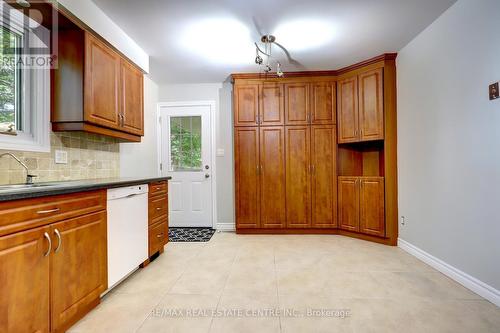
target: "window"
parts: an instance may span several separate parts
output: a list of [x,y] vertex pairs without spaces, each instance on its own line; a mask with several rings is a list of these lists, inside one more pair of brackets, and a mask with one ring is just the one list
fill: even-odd
[[202,170],[201,127],[201,116],[186,116],[182,117],[171,117],[170,122],[171,148],[171,166],[174,171],[198,171]]
[[[22,84],[22,73],[20,67],[15,61],[20,55],[19,49],[22,47],[22,35],[12,31],[2,25],[0,32],[0,41],[2,44],[0,51],[1,56],[4,61],[3,65],[0,69],[0,130],[6,132],[15,133],[23,130],[22,121],[22,92],[21,88]],[[13,54],[5,50],[18,50]]]
[[47,57],[38,50],[45,48],[50,52],[49,42],[50,38],[50,31],[25,16],[19,11],[13,9],[5,3],[1,3],[0,14],[0,149],[11,150],[40,151],[50,151],[50,143],[49,139],[50,129],[49,111],[50,107],[50,67],[46,65],[40,66],[37,61]]

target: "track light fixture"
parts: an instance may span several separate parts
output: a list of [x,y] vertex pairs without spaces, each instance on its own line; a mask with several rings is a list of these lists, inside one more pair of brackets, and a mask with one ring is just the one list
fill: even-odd
[[[256,49],[256,54],[255,63],[259,65],[264,65],[263,71],[266,73],[270,73],[272,71],[272,67],[270,63],[272,56],[272,45],[276,40],[275,36],[271,35],[264,35],[261,37],[261,41],[264,45],[264,50],[261,49],[257,43],[255,43]],[[276,75],[279,77],[283,77],[284,73],[281,68],[281,64],[278,62],[276,62]],[[266,56],[266,61],[265,65],[262,55]]]

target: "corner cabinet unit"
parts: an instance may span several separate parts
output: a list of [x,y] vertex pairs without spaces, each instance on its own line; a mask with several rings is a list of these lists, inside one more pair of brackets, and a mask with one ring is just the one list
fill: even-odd
[[122,56],[105,42],[88,32],[78,29],[67,29],[61,28],[59,32],[58,49],[59,49],[58,66],[52,72],[52,111],[51,115],[52,127],[54,131],[84,131],[114,137],[126,141],[139,141],[144,134],[143,117],[143,74],[141,70]]
[[340,234],[396,246],[397,236],[396,112],[395,54],[385,54],[378,57],[338,70],[315,72],[286,73],[284,78],[259,74],[233,74],[234,104],[236,229],[238,233],[315,233]]
[[107,288],[107,239],[106,190],[11,201],[0,203],[0,282],[0,295],[0,332],[64,332],[100,302],[100,296]]

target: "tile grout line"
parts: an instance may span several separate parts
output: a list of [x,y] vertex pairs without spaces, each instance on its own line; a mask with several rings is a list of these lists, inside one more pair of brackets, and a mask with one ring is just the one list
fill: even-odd
[[[217,302],[215,310],[217,310],[220,304],[220,302],[224,293],[227,283],[231,274],[231,272],[237,257],[240,250],[240,248],[238,248],[238,252],[237,253],[234,257],[232,261],[229,269],[229,273],[224,283],[224,285],[219,296],[218,302]],[[208,333],[211,331],[214,319],[214,317],[212,316],[210,324],[208,331]]]
[[[138,333],[139,331],[144,325],[147,320],[151,316],[151,312],[158,306],[175,285],[181,278],[187,269],[187,265],[186,265],[179,276],[172,284],[167,290],[167,291],[162,294],[158,301],[149,312],[149,313],[139,326],[135,331],[135,333]],[[196,258],[199,254],[198,252],[196,255],[191,258],[191,259]],[[205,245],[204,243],[203,248]]]
[[[273,248],[273,259],[274,269],[276,284],[276,290],[277,300],[278,304],[277,305],[279,310],[281,305],[280,301],[279,290],[278,276],[276,264],[276,249],[274,245]],[[282,326],[281,314],[278,318],[280,333],[284,332],[283,331]]]

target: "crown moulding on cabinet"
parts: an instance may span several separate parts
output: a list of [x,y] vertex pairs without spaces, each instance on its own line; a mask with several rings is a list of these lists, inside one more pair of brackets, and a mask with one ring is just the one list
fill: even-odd
[[[382,61],[395,60],[397,56],[397,53],[384,53],[384,54],[374,57],[352,65],[336,70],[308,71],[284,72],[284,78],[297,77],[324,76],[337,76],[357,69],[375,63]],[[271,79],[280,78],[274,73],[235,73],[230,75],[233,81],[237,79],[264,79],[268,78]]]

